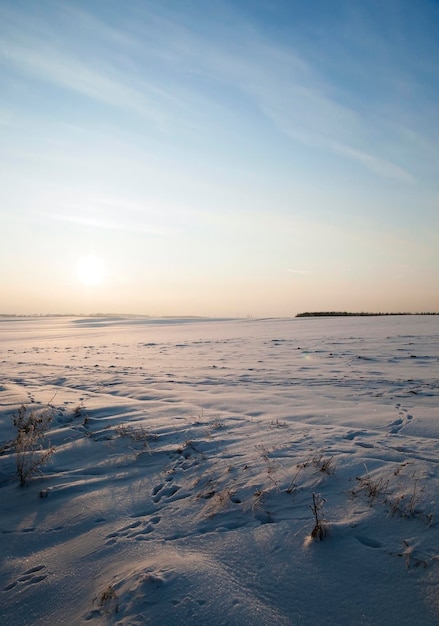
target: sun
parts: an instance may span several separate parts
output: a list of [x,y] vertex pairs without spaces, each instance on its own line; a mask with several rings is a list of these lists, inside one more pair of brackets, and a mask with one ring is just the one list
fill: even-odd
[[93,255],[87,255],[78,259],[76,266],[77,277],[82,284],[86,286],[97,286],[103,282],[105,275],[105,266],[103,260]]

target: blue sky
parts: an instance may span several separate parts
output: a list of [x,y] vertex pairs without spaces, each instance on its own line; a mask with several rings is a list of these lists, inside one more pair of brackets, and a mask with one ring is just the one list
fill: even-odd
[[2,0],[0,7],[0,181],[0,252],[2,293],[0,313],[126,312],[159,315],[226,315],[283,316],[306,310],[439,311],[439,41],[439,3],[431,1],[285,1],[251,0],[61,1]]

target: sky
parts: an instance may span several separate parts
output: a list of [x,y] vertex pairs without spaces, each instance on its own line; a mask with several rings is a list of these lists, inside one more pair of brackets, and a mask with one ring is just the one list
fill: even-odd
[[287,316],[309,310],[390,311],[439,311],[439,2],[432,0],[309,0],[58,0],[0,0],[0,314],[126,313],[152,315]]

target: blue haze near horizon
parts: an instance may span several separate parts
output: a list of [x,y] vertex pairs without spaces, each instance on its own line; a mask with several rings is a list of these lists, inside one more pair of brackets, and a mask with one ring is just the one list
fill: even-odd
[[[438,182],[439,2],[353,2],[245,1],[66,1],[3,0],[0,4],[0,82],[3,88],[0,109],[0,249],[1,285],[0,312],[21,313],[119,312],[158,315],[290,315],[302,310],[439,311],[439,203]],[[106,271],[91,285],[77,273],[78,260],[93,256],[101,261]]]

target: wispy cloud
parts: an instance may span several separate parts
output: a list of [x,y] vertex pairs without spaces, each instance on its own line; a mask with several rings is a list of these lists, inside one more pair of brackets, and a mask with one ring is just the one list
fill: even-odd
[[[152,2],[147,5],[135,4],[133,14],[139,21],[122,19],[118,27],[82,9],[53,3],[58,18],[65,25],[70,20],[78,26],[82,39],[76,42],[71,37],[68,45],[39,17],[8,12],[9,30],[4,29],[0,53],[3,62],[21,72],[106,105],[130,112],[149,120],[164,132],[184,127],[195,133],[202,120],[215,132],[221,124],[221,110],[225,112],[238,94],[253,103],[266,120],[296,144],[302,144],[324,153],[337,155],[357,164],[378,176],[404,183],[414,183],[415,177],[405,162],[398,162],[395,156],[409,150],[398,150],[398,141],[405,147],[411,146],[406,126],[397,131],[389,128],[388,114],[383,115],[380,104],[358,105],[358,99],[350,99],[323,70],[326,62],[317,51],[303,46],[303,39],[293,37],[290,44],[274,41],[251,16],[228,4],[220,5],[221,19],[213,22],[210,15],[186,15]],[[351,61],[339,54],[337,72],[353,72]],[[374,57],[366,69],[368,74],[378,70],[379,57]],[[348,23],[344,30],[345,43],[351,44],[358,31],[348,36]],[[375,33],[374,49],[383,49],[383,41]],[[360,21],[354,11],[352,21],[357,27]],[[371,140],[371,119],[374,125],[375,139]],[[329,39],[331,35],[321,32],[322,37]]]
[[[89,197],[85,194],[74,192],[76,199],[67,201],[62,199],[66,194],[66,190],[59,189],[57,193],[61,196],[56,213],[42,209],[41,216],[51,220],[67,222],[81,226],[90,227],[102,230],[111,230],[121,232],[130,232],[161,236],[167,235],[175,229],[169,222],[170,212],[165,209],[161,214],[155,209],[151,209],[147,205],[121,198],[107,197],[98,195]],[[166,220],[163,215],[168,217],[168,224]]]
[[333,144],[333,150],[334,152],[348,157],[360,163],[375,173],[382,177],[396,180],[405,183],[414,183],[416,178],[403,168],[398,166],[391,162],[376,156],[364,153],[347,146],[339,144]]
[[80,215],[73,213],[64,212],[63,214],[47,212],[40,215],[51,220],[70,223],[88,228],[93,228],[101,230],[107,230],[128,233],[132,233],[152,235],[159,235],[163,236],[166,232],[153,225],[139,221],[135,223],[120,219],[118,220],[110,216],[97,217],[99,216]]
[[140,115],[151,118],[159,123],[163,123],[167,118],[157,105],[153,103],[147,93],[137,90],[124,82],[116,73],[104,68],[93,67],[87,63],[79,61],[65,54],[60,54],[58,50],[45,46],[44,48],[31,44],[26,46],[10,43],[3,45],[0,53],[4,60],[18,69],[39,79],[86,96],[100,102],[116,107],[131,110]]
[[[231,88],[251,99],[265,117],[294,142],[313,147],[320,151],[341,156],[358,164],[379,176],[405,183],[414,183],[415,176],[402,164],[394,162],[395,142],[401,141],[407,145],[407,127],[401,127],[396,137],[394,121],[389,119],[386,105],[382,113],[380,104],[358,107],[348,101],[342,91],[321,73],[318,63],[318,54],[308,58],[300,48],[288,47],[269,39],[249,23],[244,22],[238,32],[221,25],[224,45],[217,46],[201,35],[190,32],[176,23],[172,25],[174,37],[166,52],[168,62],[172,59],[176,66],[194,75],[203,76],[205,80],[218,81],[227,89]],[[370,141],[372,120],[374,125],[375,141]],[[376,71],[372,63],[367,72]],[[390,90],[386,97],[392,98]]]
[[277,128],[294,141],[334,154],[338,154],[361,165],[380,177],[393,179],[401,182],[412,183],[416,180],[413,175],[403,167],[382,156],[374,155],[373,150],[378,148],[385,153],[385,135],[381,141],[381,145],[372,147],[366,138],[369,133],[368,122],[358,111],[340,102],[329,94],[335,90],[319,76],[315,69],[293,51],[283,49],[275,44],[268,46],[266,42],[256,40],[249,43],[248,56],[242,61],[230,57],[227,64],[224,58],[217,65],[228,69],[223,78],[234,77],[240,88],[254,99],[263,114],[275,124]]
[[[58,186],[48,187],[41,191],[38,203],[38,213],[41,218],[59,222],[64,222],[94,229],[146,235],[158,238],[182,238],[188,226],[193,227],[201,222],[204,216],[191,207],[186,208],[163,198],[145,197],[144,200],[96,192],[85,189],[81,189]],[[55,211],[47,207],[56,207]]]

